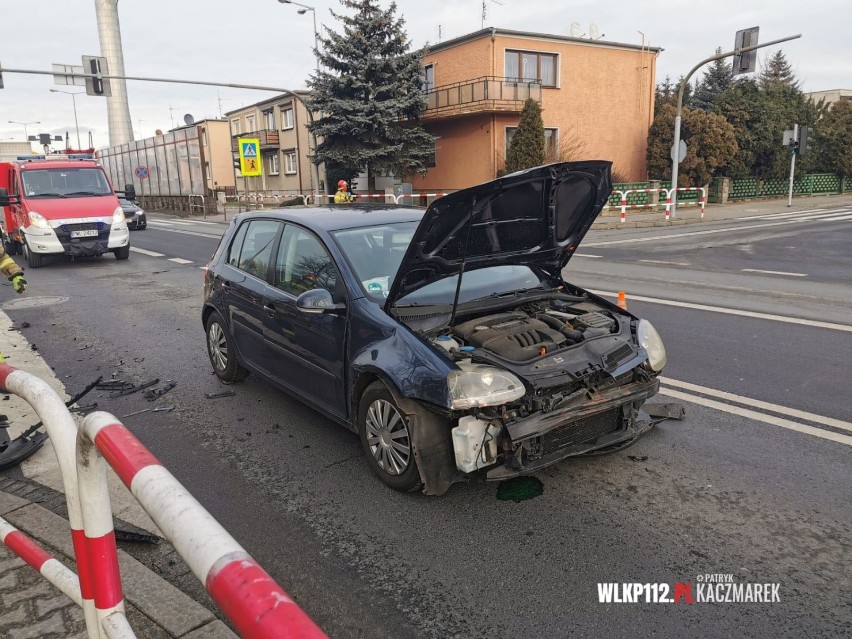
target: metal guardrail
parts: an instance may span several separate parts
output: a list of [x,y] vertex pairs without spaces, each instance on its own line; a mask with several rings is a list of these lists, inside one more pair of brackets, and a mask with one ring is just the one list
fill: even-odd
[[256,639],[288,638],[319,639],[326,635],[117,418],[103,411],[87,415],[79,428],[61,398],[41,378],[0,363],[0,388],[27,401],[39,416],[53,443],[63,480],[77,571],[76,575],[0,517],[0,535],[5,545],[42,574],[47,580],[83,608],[89,639],[130,639],[136,637],[126,619],[106,473],[108,463],[202,583],[243,638]]
[[[707,198],[707,192],[705,188],[701,187],[679,187],[675,189],[660,188],[616,190],[612,192],[620,196],[620,203],[619,205],[621,210],[620,219],[622,223],[626,222],[626,209],[658,208],[665,205],[665,221],[671,220],[672,194],[675,192],[700,192],[700,200],[693,202],[679,202],[677,206],[696,205],[700,206],[700,219],[703,220]],[[649,193],[654,194],[661,193],[665,193],[665,202],[654,202],[643,204],[636,204],[628,205],[627,200],[629,195],[636,193]],[[608,205],[603,208],[609,208]]]

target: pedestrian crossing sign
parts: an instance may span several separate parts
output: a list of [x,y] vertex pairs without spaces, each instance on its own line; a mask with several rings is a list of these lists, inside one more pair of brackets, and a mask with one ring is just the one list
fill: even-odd
[[262,172],[259,156],[259,139],[240,138],[239,141],[239,148],[240,170],[243,176],[259,176]]

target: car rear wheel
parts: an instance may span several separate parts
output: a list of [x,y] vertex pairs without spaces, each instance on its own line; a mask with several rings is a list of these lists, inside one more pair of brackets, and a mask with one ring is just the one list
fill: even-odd
[[42,254],[36,253],[30,250],[26,244],[24,246],[24,254],[27,264],[29,268],[35,269],[39,268],[43,266],[43,258]]
[[407,492],[415,490],[421,486],[420,474],[415,460],[408,419],[397,406],[392,396],[383,383],[374,381],[365,391],[359,404],[358,429],[361,443],[371,470],[388,486],[398,491]]
[[242,381],[248,375],[249,371],[241,365],[237,359],[233,341],[220,315],[214,311],[209,317],[206,324],[207,345],[208,355],[215,373],[222,381],[230,383]]
[[114,253],[117,260],[128,260],[130,253],[130,246],[128,245],[114,250]]

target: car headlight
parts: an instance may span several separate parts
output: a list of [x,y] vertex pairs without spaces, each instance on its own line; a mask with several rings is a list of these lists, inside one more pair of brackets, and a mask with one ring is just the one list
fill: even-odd
[[661,338],[659,334],[649,321],[643,319],[637,324],[636,334],[639,345],[648,353],[648,361],[651,368],[656,372],[660,372],[666,364],[667,360],[666,351]]
[[119,224],[125,221],[125,216],[123,211],[121,207],[117,207],[113,213],[113,217],[112,224]]
[[37,228],[43,228],[47,229],[51,228],[49,222],[40,214],[31,210],[28,215],[31,225]]
[[461,369],[450,372],[447,380],[451,402],[450,408],[454,410],[460,410],[480,407],[500,405],[520,399],[526,392],[522,382],[510,372],[489,366],[470,364]]

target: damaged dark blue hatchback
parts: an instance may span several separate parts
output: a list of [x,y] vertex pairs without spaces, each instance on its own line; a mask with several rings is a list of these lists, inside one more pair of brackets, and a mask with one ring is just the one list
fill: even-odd
[[572,455],[628,446],[653,425],[640,407],[659,390],[657,376],[667,361],[662,341],[651,324],[562,279],[562,271],[611,193],[610,162],[593,161],[546,165],[442,197],[426,209],[374,205],[254,212],[233,219],[206,271],[203,317],[208,353],[217,376],[228,382],[239,381],[252,371],[358,433],[370,467],[389,487],[441,495],[454,482],[474,475],[497,480],[534,471]]

